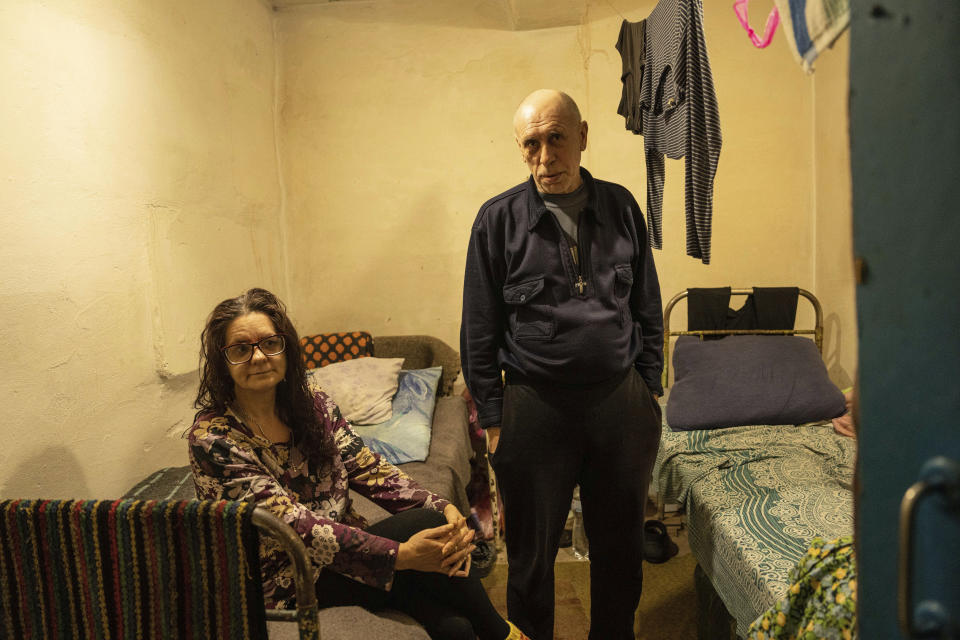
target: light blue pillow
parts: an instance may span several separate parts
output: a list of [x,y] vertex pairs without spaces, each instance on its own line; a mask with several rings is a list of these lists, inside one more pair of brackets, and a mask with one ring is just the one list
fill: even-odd
[[436,393],[442,370],[441,366],[417,370],[401,370],[399,374],[398,390],[392,401],[392,418],[379,424],[362,426],[354,425],[353,429],[359,435],[370,450],[381,455],[394,464],[426,460],[429,451],[432,421],[436,399]]

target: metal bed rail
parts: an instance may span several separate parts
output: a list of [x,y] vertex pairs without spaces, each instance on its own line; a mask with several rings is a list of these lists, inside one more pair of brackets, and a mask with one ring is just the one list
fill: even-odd
[[266,620],[297,622],[301,640],[320,640],[320,636],[317,599],[310,565],[303,542],[289,525],[278,518],[266,508],[257,505],[252,515],[253,524],[279,543],[291,559],[294,569],[297,610],[267,609],[265,614]]
[[[662,383],[664,387],[668,386],[670,362],[670,336],[695,335],[700,336],[701,340],[704,336],[721,335],[813,335],[818,350],[822,356],[823,346],[823,317],[822,306],[814,294],[799,287],[798,294],[808,300],[813,307],[815,314],[815,327],[810,329],[770,330],[723,330],[670,330],[670,315],[678,302],[689,295],[688,289],[676,294],[668,303],[664,311],[664,366],[662,376]],[[748,296],[753,294],[754,288],[731,288],[731,296],[736,295]]]

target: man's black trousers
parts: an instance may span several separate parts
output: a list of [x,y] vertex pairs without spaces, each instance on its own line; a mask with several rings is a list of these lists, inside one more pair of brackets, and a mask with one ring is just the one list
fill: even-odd
[[633,616],[639,602],[642,584],[643,522],[650,476],[660,440],[660,408],[638,373],[632,368],[616,379],[592,386],[563,386],[524,379],[509,374],[505,385],[501,434],[496,452],[490,457],[504,503],[508,569],[507,602],[509,619],[534,640],[552,640],[554,620],[554,563],[575,485],[579,484],[586,532],[589,540],[591,588],[591,640],[633,639]]

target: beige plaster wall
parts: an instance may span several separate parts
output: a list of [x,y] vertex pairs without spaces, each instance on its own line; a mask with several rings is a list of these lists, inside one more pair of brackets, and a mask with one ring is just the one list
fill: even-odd
[[562,84],[576,94],[583,93],[586,82],[581,54],[574,29],[515,32],[505,28],[506,14],[494,3],[400,2],[338,3],[293,9],[277,14],[281,62],[283,160],[288,187],[288,216],[297,233],[290,237],[290,274],[295,306],[310,320],[299,329],[304,332],[365,328],[376,334],[433,333],[458,345],[463,267],[471,223],[482,201],[524,178],[524,169],[512,140],[511,117],[517,102],[531,86]]
[[[307,321],[302,332],[366,328],[375,334],[432,332],[453,344],[458,344],[463,265],[470,226],[483,201],[527,178],[512,136],[510,119],[517,104],[532,88],[563,88],[577,100],[591,128],[584,163],[595,175],[627,185],[645,209],[646,178],[642,138],[626,131],[619,114],[621,60],[614,47],[622,18],[644,19],[656,4],[652,1],[588,2],[581,25],[515,32],[497,2],[448,3],[437,0],[333,3],[280,11],[277,21],[281,61],[283,164],[288,186],[288,217],[296,233],[290,239],[291,288],[295,306]],[[724,142],[716,182],[712,265],[705,266],[684,254],[683,161],[667,161],[663,251],[655,252],[665,299],[689,286],[797,285],[815,287],[814,79],[803,73],[783,42],[762,51],[753,48],[728,6],[709,3],[705,13],[706,38],[717,88]]]
[[[198,332],[214,303],[255,284],[271,288],[287,300],[302,333],[363,327],[376,334],[428,332],[457,345],[464,255],[471,223],[481,202],[527,177],[509,128],[515,104],[534,87],[560,87],[576,97],[591,128],[584,164],[598,176],[626,184],[646,208],[642,139],[626,131],[618,114],[620,61],[614,47],[621,19],[641,20],[653,7],[653,1],[588,2],[580,25],[517,32],[501,1],[379,0],[292,8],[275,14],[264,3],[229,0],[142,2],[135,0],[13,1],[0,4],[0,119],[8,125],[0,156],[0,214],[3,224],[0,336],[9,349],[0,394],[7,415],[0,423],[0,496],[113,497],[152,468],[185,462],[185,444],[177,437],[192,417]],[[668,161],[663,251],[656,253],[665,299],[686,286],[798,284],[819,292],[827,309],[827,360],[839,385],[851,376],[856,358],[846,126],[846,44],[821,57],[816,77],[804,76],[781,40],[763,52],[752,48],[730,12],[710,5],[704,18],[725,140],[716,185],[712,266],[705,266],[683,255],[683,161]]]
[[853,270],[852,221],[852,202],[850,166],[848,96],[849,86],[849,33],[844,33],[831,50],[817,59],[815,78],[815,116],[816,289],[825,309],[825,329],[824,354],[832,380],[842,388],[852,385],[856,375],[857,349],[855,282]]
[[[795,285],[809,289],[814,288],[813,109],[813,78],[803,73],[781,37],[765,50],[753,47],[727,3],[704,3],[704,30],[718,101],[723,143],[715,183],[711,265],[705,265],[685,255],[684,160],[666,160],[662,251],[655,252],[664,302],[687,287],[730,286],[734,287]],[[593,129],[591,163],[597,173],[630,187],[646,212],[646,168],[642,156],[642,137],[626,132],[616,109],[620,96],[621,59],[614,47],[622,20],[638,21],[648,16],[657,2],[613,2],[615,9],[607,2],[590,2],[589,110]],[[798,313],[799,322],[812,327],[813,314],[801,300]],[[685,328],[686,304],[681,302],[673,316],[674,327]],[[742,304],[743,297],[732,299],[735,305]]]
[[139,0],[5,0],[0,6],[0,122],[4,122],[4,141],[0,148],[0,211],[4,232],[0,250],[0,339],[6,361],[0,383],[0,441],[0,497],[115,497],[149,470],[164,465],[186,463],[185,442],[176,437],[192,420],[199,332],[215,302],[261,283],[285,293],[282,221],[273,118],[275,66],[271,12],[263,3],[225,0],[143,2]]

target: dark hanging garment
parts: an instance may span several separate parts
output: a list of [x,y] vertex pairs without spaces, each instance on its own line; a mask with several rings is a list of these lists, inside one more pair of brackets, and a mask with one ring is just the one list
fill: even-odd
[[775,287],[765,288],[755,287],[742,308],[738,311],[729,328],[738,329],[789,330],[794,329],[797,304],[799,295],[797,287]]
[[686,253],[709,265],[710,259],[713,184],[722,142],[716,96],[707,55],[702,23],[702,5],[700,0],[660,0],[648,18],[640,23],[623,22],[617,45],[623,64],[623,94],[618,112],[627,119],[627,128],[644,136],[644,147],[647,166],[647,212],[650,243],[653,248],[662,249],[662,205],[665,168],[664,156],[674,159],[685,157],[685,191]]
[[623,85],[621,99],[617,112],[625,118],[625,128],[636,134],[643,134],[640,107],[640,91],[642,86],[645,63],[645,21],[633,23],[624,20],[622,24],[616,47],[621,56],[622,64],[622,70],[621,81]]
[[719,288],[688,288],[687,312],[688,316],[688,330],[790,330],[794,328],[799,291],[798,287],[755,287],[742,307],[736,311],[728,307],[732,290],[729,286]]
[[731,287],[721,288],[689,288],[687,302],[688,330],[718,330],[727,328]]

